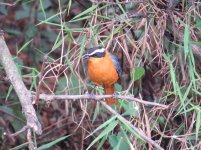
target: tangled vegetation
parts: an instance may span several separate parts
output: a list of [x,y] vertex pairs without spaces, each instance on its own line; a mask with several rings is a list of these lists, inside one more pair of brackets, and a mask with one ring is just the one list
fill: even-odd
[[[103,46],[118,57],[123,71],[123,75],[116,85],[116,95],[120,97],[118,106],[112,108],[103,103],[104,99],[98,100],[79,98],[79,100],[55,97],[49,101],[41,95],[36,111],[43,130],[41,135],[33,134],[32,139],[39,149],[92,149],[117,149],[121,150],[136,149],[170,149],[174,150],[187,149],[201,149],[200,137],[201,109],[200,105],[201,99],[201,2],[197,1],[177,0],[88,0],[84,1],[80,0],[29,0],[5,1],[0,3],[0,29],[5,31],[4,37],[18,69],[27,88],[31,91],[34,98],[36,94],[57,95],[84,95],[92,92],[95,96],[104,94],[102,86],[95,87],[93,83],[88,80],[84,69],[86,65],[82,58],[86,48],[90,47]],[[0,146],[4,149],[11,149],[25,148],[29,144],[24,133],[13,136],[6,135],[17,132],[27,124],[21,110],[21,105],[12,86],[7,78],[3,68],[1,65],[0,82],[0,128]]]

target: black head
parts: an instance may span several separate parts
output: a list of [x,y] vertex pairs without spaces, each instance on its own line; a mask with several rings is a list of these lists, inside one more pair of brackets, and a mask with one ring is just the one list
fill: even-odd
[[83,58],[87,58],[91,57],[98,58],[104,57],[106,53],[105,50],[105,48],[101,47],[93,47],[95,48],[90,48],[86,49],[87,51],[87,52],[84,56],[83,54]]

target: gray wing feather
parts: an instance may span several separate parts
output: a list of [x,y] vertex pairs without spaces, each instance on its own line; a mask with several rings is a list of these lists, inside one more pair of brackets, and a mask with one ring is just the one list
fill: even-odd
[[120,78],[122,75],[122,70],[118,59],[115,55],[111,54],[110,53],[112,60],[112,61],[114,64]]

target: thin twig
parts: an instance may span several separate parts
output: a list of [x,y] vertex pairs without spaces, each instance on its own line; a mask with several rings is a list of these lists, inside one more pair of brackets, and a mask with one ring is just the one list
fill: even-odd
[[145,135],[145,133],[144,133],[139,129],[137,128],[127,120],[114,110],[104,102],[101,101],[100,103],[109,111],[114,115],[116,115],[119,120],[125,124],[126,124],[132,128],[135,132],[139,134],[139,136],[143,139],[148,143],[151,144],[156,148],[158,149],[156,150],[164,150],[161,146],[150,138]]
[[18,2],[12,3],[10,3],[0,2],[0,5],[4,5],[9,6],[11,7],[16,5],[17,3]]
[[38,82],[38,87],[36,92],[36,96],[32,103],[34,106],[34,104],[38,105],[39,99],[40,90],[41,88],[42,78],[44,74],[45,66],[46,61],[47,63],[47,54],[46,56],[45,54],[44,59],[40,72]]
[[[99,100],[112,97],[115,98],[125,100],[133,101],[141,103],[141,104],[155,106],[162,107],[163,109],[167,109],[168,107],[167,105],[159,104],[160,103],[151,102],[135,98],[134,97],[133,95],[131,96],[112,95],[93,95],[89,94],[79,95],[52,95],[44,94],[40,94],[39,98],[45,100],[45,101],[62,100],[77,100],[84,99]],[[35,96],[34,93],[33,96]]]
[[29,127],[27,125],[25,126],[18,131],[14,133],[9,135],[9,136],[13,137],[17,136],[28,129]]

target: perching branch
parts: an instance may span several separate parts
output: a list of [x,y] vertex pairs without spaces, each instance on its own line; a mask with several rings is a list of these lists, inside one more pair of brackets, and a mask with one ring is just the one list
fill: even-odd
[[[112,97],[115,98],[125,99],[127,100],[134,101],[147,105],[158,106],[164,108],[162,109],[166,109],[169,107],[166,105],[160,104],[152,102],[150,102],[135,98],[133,96],[129,96],[113,95],[92,95],[88,94],[82,95],[56,95],[40,94],[39,98],[45,100],[45,101],[62,100],[75,100],[84,99],[99,100]],[[102,101],[99,102],[109,111],[114,115],[116,115],[118,119],[122,122],[126,123],[127,124],[137,133],[139,133],[139,136],[143,139],[148,143],[153,145],[153,146],[159,150],[164,150],[160,145],[147,136],[141,130],[137,128],[127,120],[119,114],[104,102]],[[34,94],[33,92],[33,96],[35,96]]]
[[12,57],[6,44],[4,40],[3,36],[0,35],[0,62],[2,65],[6,73],[6,74],[14,88],[15,91],[20,101],[22,107],[22,111],[24,114],[26,118],[27,124],[28,127],[33,129],[36,133],[37,134],[41,134],[42,132],[41,125],[37,118],[35,110],[32,105],[31,100],[32,102],[32,97],[30,91],[28,91],[22,80],[15,64],[13,61]]
[[[79,95],[52,95],[44,94],[40,94],[39,98],[45,100],[45,101],[62,100],[77,100],[82,99],[97,100],[101,100],[107,98],[113,97],[114,98],[125,100],[133,101],[146,105],[148,105],[162,107],[163,109],[167,109],[168,107],[169,106],[153,102],[145,101],[140,99],[134,98],[133,94],[132,96],[113,95],[93,95],[89,94]],[[33,96],[35,96],[34,94]]]

